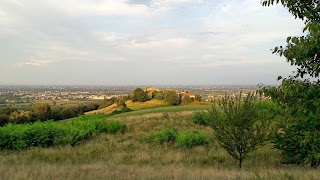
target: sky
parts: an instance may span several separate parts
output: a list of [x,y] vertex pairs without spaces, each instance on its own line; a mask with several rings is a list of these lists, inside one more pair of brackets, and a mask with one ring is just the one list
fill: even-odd
[[288,76],[294,69],[284,58],[272,54],[271,49],[279,45],[285,45],[286,36],[301,35],[303,24],[302,20],[296,20],[283,6],[262,7],[260,0],[66,0],[0,0],[0,85],[240,85],[277,84],[277,76]]

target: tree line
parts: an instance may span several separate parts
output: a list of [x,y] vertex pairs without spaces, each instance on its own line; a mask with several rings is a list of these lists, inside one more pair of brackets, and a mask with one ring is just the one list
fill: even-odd
[[52,120],[56,121],[66,119],[72,118],[83,114],[90,111],[95,110],[99,108],[99,104],[93,103],[89,104],[81,105],[68,106],[64,107],[52,106],[48,104],[36,104],[32,106],[30,110],[19,110],[15,108],[10,108],[0,109],[0,125],[3,126],[9,123],[15,124],[30,123],[38,121],[43,121]]

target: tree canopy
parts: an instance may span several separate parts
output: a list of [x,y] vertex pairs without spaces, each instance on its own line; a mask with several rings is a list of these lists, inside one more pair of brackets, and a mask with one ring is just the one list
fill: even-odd
[[303,1],[297,0],[266,0],[261,3],[265,6],[268,6],[280,3],[296,18],[303,20],[305,24],[303,31],[305,35],[298,37],[287,37],[287,44],[285,47],[281,46],[274,48],[273,53],[284,56],[290,64],[297,67],[295,74],[286,78],[278,77],[279,80],[282,79],[282,84],[278,87],[270,87],[265,89],[266,95],[271,97],[273,101],[285,107],[288,113],[286,122],[280,127],[282,130],[275,139],[275,147],[281,150],[284,158],[284,162],[296,164],[311,164],[312,167],[317,167],[320,163],[320,147],[319,145],[320,139],[320,82],[319,78],[320,72],[320,5],[319,0],[307,0]]

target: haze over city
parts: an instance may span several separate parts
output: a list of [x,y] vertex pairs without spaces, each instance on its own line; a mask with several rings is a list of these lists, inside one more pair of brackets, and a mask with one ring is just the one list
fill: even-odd
[[225,1],[217,0],[105,0],[94,1],[60,0],[53,1],[45,0],[41,1],[31,0],[0,0],[0,85],[238,85],[277,84],[277,75],[287,76],[294,69],[284,59],[272,54],[270,49],[278,45],[284,45],[286,36],[300,35],[303,24],[302,20],[297,20],[281,6],[262,7],[259,0],[246,0],[242,1],[230,0]]

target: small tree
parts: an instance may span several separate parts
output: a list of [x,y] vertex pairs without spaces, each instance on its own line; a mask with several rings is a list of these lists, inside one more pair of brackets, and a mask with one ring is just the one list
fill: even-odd
[[188,96],[187,96],[183,98],[182,102],[185,103],[190,103],[194,101]]
[[51,117],[51,106],[48,104],[36,104],[31,107],[31,112],[33,119],[34,120],[38,120],[42,121],[49,120]]
[[180,98],[178,94],[174,91],[167,91],[169,92],[165,92],[165,101],[170,105],[175,106],[180,104]]
[[156,94],[154,98],[160,100],[164,100],[165,98],[165,96],[163,92],[160,92]]
[[132,97],[132,101],[135,102],[137,101],[142,102],[148,101],[149,99],[148,93],[144,91],[144,90],[140,88],[136,88],[133,93]]
[[195,95],[195,100],[201,102],[202,100],[202,96],[198,94]]
[[242,98],[241,94],[235,97],[226,96],[219,101],[217,107],[215,101],[212,108],[209,112],[209,118],[208,122],[209,126],[213,128],[215,133],[215,136],[221,146],[234,158],[239,161],[239,167],[241,168],[244,160],[248,155],[251,152],[257,149],[258,146],[264,143],[269,135],[268,126],[269,124],[267,120],[261,120],[259,112],[259,104],[256,100],[258,99],[252,94],[250,94],[246,97]]

